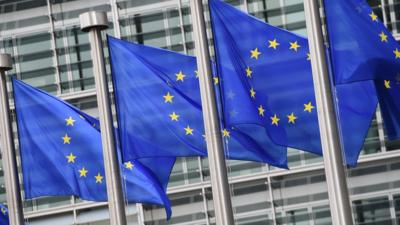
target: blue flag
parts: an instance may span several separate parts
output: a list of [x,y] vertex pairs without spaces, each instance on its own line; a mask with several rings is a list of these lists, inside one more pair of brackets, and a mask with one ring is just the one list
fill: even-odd
[[[9,225],[9,213],[8,208],[4,205],[0,204],[0,225]],[[26,225],[28,224],[26,223],[25,223]]]
[[[115,92],[121,144],[124,160],[128,160],[149,157],[178,156],[207,156],[198,78],[195,58],[166,50],[135,44],[109,37],[108,41]],[[265,134],[265,130],[258,126],[247,124],[239,129],[225,125],[221,130],[226,146],[225,153],[228,159],[248,160],[268,163],[280,167],[287,168],[287,156],[286,147],[275,145]],[[214,83],[219,84],[218,77],[214,75]],[[236,111],[232,111],[230,116],[235,116]]]
[[324,2],[325,6],[326,18],[330,44],[330,50],[332,57],[332,63],[336,84],[347,83],[357,81],[382,79],[393,80],[400,70],[400,47],[394,38],[384,25],[379,21],[378,17],[369,6],[365,0],[330,0]]
[[[25,199],[30,199],[43,196],[63,196],[74,195],[84,200],[97,201],[107,201],[106,183],[100,133],[98,129],[98,121],[74,107],[42,91],[32,87],[14,78],[13,85],[23,173]],[[134,160],[121,163],[121,168],[126,201],[163,205],[166,209],[168,219],[171,214],[170,204],[166,192],[169,175],[175,162],[175,158],[155,158],[157,159]]]
[[336,84],[347,83],[366,80],[374,80],[387,134],[389,139],[400,139],[400,118],[399,114],[400,104],[399,98],[400,64],[400,46],[391,34],[389,30],[380,22],[378,17],[364,0],[336,0],[334,1],[325,1],[325,7],[327,24],[330,43],[330,50],[332,62],[332,68]]
[[9,225],[9,220],[8,211],[7,207],[1,204],[0,205],[0,225]]
[[399,105],[400,97],[400,80],[396,81],[380,80],[376,80],[375,83],[378,94],[379,99],[379,103],[381,111],[384,121],[384,126],[387,132],[387,135],[390,140],[395,140],[400,138],[400,103]]
[[[223,104],[226,126],[234,127],[239,130],[244,124],[256,124],[264,128],[269,137],[277,144],[307,151],[318,154],[322,154],[311,68],[309,51],[307,39],[293,33],[269,25],[219,0],[209,0],[214,41],[216,52],[217,72],[220,77],[223,96]],[[355,165],[362,147],[376,108],[377,100],[372,82],[367,81],[361,83],[338,86],[335,91],[338,105],[338,112],[341,136],[343,141],[345,157],[348,165]],[[229,111],[236,111],[236,116],[230,116]]]

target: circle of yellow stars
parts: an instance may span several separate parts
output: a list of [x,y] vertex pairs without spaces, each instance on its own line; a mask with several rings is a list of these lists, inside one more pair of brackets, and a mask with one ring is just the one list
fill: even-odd
[[[169,92],[167,92],[167,93],[163,95],[164,103],[167,104],[173,104],[175,96]],[[181,119],[181,115],[174,111],[172,111],[168,116],[170,120],[170,121],[177,122]],[[192,136],[194,135],[195,131],[190,125],[187,125],[187,126],[183,128],[185,135]],[[179,71],[179,72],[175,74],[176,80],[177,81],[179,81],[184,82],[187,75],[185,75],[183,71]],[[217,76],[213,76],[213,80],[215,85],[219,84],[219,79]],[[129,169],[133,168],[133,163],[132,165],[129,161],[129,164],[125,164],[125,167]],[[195,72],[194,70],[195,76],[197,79],[199,76],[199,72],[196,70]]]
[[[298,41],[294,40],[293,41],[289,41],[289,45],[288,49],[293,52],[297,53],[301,47]],[[262,54],[262,53],[258,47],[250,50],[250,59],[258,60]],[[267,47],[276,50],[281,44],[277,38],[272,39],[268,40]],[[290,114],[286,115],[288,124],[295,124],[298,118],[293,111]],[[271,122],[271,125],[278,126],[281,119],[277,114],[273,114],[270,118]],[[312,104],[312,102],[307,102],[309,103],[304,104],[304,112],[312,113],[315,107]],[[257,107],[259,117],[264,117],[266,110],[262,104]],[[247,66],[245,70],[245,73],[248,78],[253,78],[253,71],[251,67]],[[256,99],[256,91],[252,86],[249,91],[249,94],[252,99]],[[387,41],[387,36],[383,31],[380,36],[382,39],[382,41]],[[308,51],[306,59],[307,61],[311,61],[311,55]],[[399,59],[400,57],[400,51],[398,51]]]
[[[66,154],[67,163],[70,164],[75,164],[77,159],[77,156],[72,152],[70,152],[67,156]],[[72,127],[75,125],[76,121],[72,116],[69,116],[69,117],[65,119],[65,123],[66,127]],[[79,169],[78,168],[79,177],[81,178],[85,178],[88,176],[89,172],[84,166]],[[62,138],[63,144],[71,144],[72,139],[73,138],[67,134],[69,133],[66,133]],[[95,183],[99,184],[103,183],[103,179],[104,177],[100,174],[102,173],[97,173],[97,174],[95,177],[94,175]],[[83,119],[84,119],[81,115],[80,117]],[[171,100],[172,102],[172,97]]]
[[[163,95],[163,100],[164,104],[173,104],[175,96],[170,92],[169,91]],[[181,117],[176,111],[173,111],[167,115],[172,122],[176,122],[180,121]],[[184,132],[186,136],[191,136],[195,135],[195,129],[189,125],[186,125],[186,127],[183,127]],[[177,81],[179,81],[184,82],[186,76],[183,71],[179,71],[179,72],[175,74],[176,80]],[[226,129],[221,130],[222,137],[227,138],[231,137],[230,136],[230,131]],[[125,168],[132,170],[133,166],[134,165],[130,162],[128,162],[124,164]],[[248,67],[246,71],[247,75],[247,76],[251,77],[252,75],[252,71],[250,67]],[[213,81],[216,86],[219,82],[219,80],[218,76],[213,76]],[[254,57],[258,58],[259,54],[258,50],[254,50]],[[74,161],[73,155],[69,155],[68,161]],[[198,70],[194,71],[195,75],[196,78],[200,77],[199,76]],[[205,134],[201,135],[205,138]],[[255,91],[253,94],[255,98]],[[278,43],[276,46],[279,45]]]
[[[389,43],[388,36],[384,31],[381,31],[378,35],[382,43]],[[369,15],[370,19],[371,17],[372,22],[379,22],[378,17],[372,10]],[[397,48],[396,47],[393,51],[393,52],[395,59],[400,59],[400,50]],[[384,82],[383,84],[386,89],[391,89],[391,81],[389,80],[384,80]]]

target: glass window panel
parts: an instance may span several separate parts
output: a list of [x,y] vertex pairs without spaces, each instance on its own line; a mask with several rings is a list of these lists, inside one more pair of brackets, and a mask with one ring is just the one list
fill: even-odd
[[70,63],[69,68],[71,72],[72,76],[72,86],[75,91],[85,90],[94,88],[94,81],[92,65],[90,50],[90,46],[88,36],[88,34],[81,31],[79,27],[73,27],[66,30],[66,36],[68,44],[68,50]]
[[380,191],[389,190],[392,188],[400,186],[400,182],[398,176],[400,169],[400,163],[392,163],[390,164],[373,165],[365,166],[359,166],[350,170],[348,170],[348,174],[351,179],[349,179],[350,192],[352,195],[363,194],[371,193]]
[[316,225],[331,225],[332,223],[330,211],[329,205],[325,205],[327,206],[315,207],[312,209],[313,213],[313,217],[314,223]]
[[280,4],[280,0],[249,0],[248,3],[248,7],[249,13],[263,20],[272,25],[277,26],[282,26],[283,24],[283,19],[282,15],[283,13],[283,9]]
[[257,180],[259,181],[254,181],[242,183],[231,185],[232,199],[235,214],[243,214],[247,213],[258,214],[263,214],[272,213],[268,210],[271,208],[271,204],[269,196],[269,192],[268,187],[264,180]]
[[[20,0],[16,1],[0,1],[0,31],[3,31],[17,29],[25,27],[32,27],[36,25],[45,24],[49,22],[49,19],[47,15],[47,7],[46,0]],[[30,9],[36,9],[34,11]]]
[[194,224],[201,223],[205,221],[205,214],[203,198],[202,194],[200,190],[194,190],[196,191],[184,192],[180,193],[169,196],[171,201],[172,209],[173,213],[170,221],[167,221],[165,217],[164,208],[157,206],[144,205],[145,223],[147,225],[160,225],[188,223],[190,222]]
[[164,17],[163,13],[156,13],[158,14],[145,15],[137,17],[135,18],[137,19],[136,24],[138,25],[137,28],[137,33],[144,33],[149,32],[162,30],[165,28],[164,23]]
[[85,0],[51,0],[52,7],[53,17],[55,21],[62,21],[75,18],[78,18],[80,14],[89,11],[103,11],[107,12],[111,11],[111,7],[108,1],[106,0],[98,0],[93,2],[89,2]]
[[367,225],[392,225],[390,210],[390,206],[389,201],[387,197],[378,197],[380,198],[375,198],[360,200],[353,201],[355,219],[358,224]]
[[324,173],[322,170],[311,174],[302,174],[273,177],[271,181],[274,203],[277,208],[284,210],[286,207],[299,204],[328,199],[327,190]]
[[286,212],[286,217],[288,221],[287,224],[290,225],[307,225],[311,224],[309,222],[310,219],[307,209],[302,209],[298,210],[291,210]]
[[303,152],[306,163],[307,164],[319,163],[323,162],[323,157],[319,155],[313,154],[314,153]]
[[209,163],[208,158],[201,158],[202,168],[202,173],[204,177],[205,178],[203,179],[207,181],[211,179],[210,178]]
[[157,47],[167,47],[167,28],[164,20],[165,16],[163,12],[153,12],[155,13],[140,15],[141,14],[132,15],[120,20],[122,34],[124,39],[137,42],[141,44],[149,45]]
[[16,58],[19,65],[20,71],[20,75],[21,79],[30,84],[36,87],[42,88],[46,91],[55,93],[57,91],[57,87],[55,83],[56,79],[55,70],[53,63],[53,52],[51,49],[51,38],[50,34],[46,32],[47,33],[34,34],[29,36],[25,36],[16,38],[17,47],[18,55]]
[[[43,225],[48,224],[67,225],[74,224],[74,222],[75,222],[73,212],[63,212],[65,213],[52,214],[41,217],[37,217],[29,218],[28,222],[29,224],[30,225]],[[95,223],[91,223],[89,224],[85,224],[88,225],[92,225]],[[77,223],[75,223],[75,224],[79,224]]]
[[[0,203],[6,203],[7,199],[6,201],[6,191],[5,186],[4,179],[0,179]],[[2,175],[3,176],[4,176],[3,169],[1,169]]]
[[377,121],[375,116],[368,131],[361,154],[361,155],[365,155],[370,154],[377,153],[381,151],[380,141],[379,139],[378,126]]
[[287,154],[288,156],[288,161],[289,167],[291,167],[300,166],[302,163],[301,157],[302,151],[296,149],[288,148]]
[[178,186],[176,185],[181,185],[185,184],[185,179],[183,167],[183,158],[177,158],[174,166],[170,176],[169,183],[169,187]]
[[201,175],[199,165],[199,159],[196,157],[186,157],[185,160],[186,160],[187,174],[188,179],[189,183],[197,183],[201,181]]
[[294,210],[288,210],[283,213],[277,213],[276,216],[276,221],[278,225],[309,225],[310,223],[310,216],[307,211],[307,209],[298,209]]
[[125,9],[126,9],[143,6],[148,4],[161,3],[159,2],[169,1],[167,0],[117,0],[117,3],[119,7],[122,11]]
[[246,161],[234,160],[228,160],[227,163],[227,167],[228,175],[231,177],[237,176],[250,174],[263,171],[262,170],[262,168],[264,164],[260,163]]
[[47,198],[39,198],[35,200],[37,208],[38,209],[47,209],[53,207],[61,206],[63,205],[67,205],[71,203],[71,197],[51,197]]
[[193,32],[192,34],[193,28],[191,24],[190,10],[188,6],[188,4],[187,4],[183,6],[182,10],[184,25],[184,32],[186,42],[185,44],[188,52],[186,53],[193,56],[194,54],[194,47]]
[[400,224],[400,195],[395,195],[394,198],[393,202],[394,201],[395,214],[397,223],[398,224]]

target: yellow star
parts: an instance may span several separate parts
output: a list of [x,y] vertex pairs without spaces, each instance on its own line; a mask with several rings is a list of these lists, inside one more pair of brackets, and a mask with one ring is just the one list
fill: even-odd
[[269,48],[274,48],[276,51],[277,46],[281,45],[277,42],[277,41],[275,38],[274,40],[270,41],[272,40],[269,40]]
[[377,21],[378,20],[378,16],[373,12],[370,12],[372,13],[368,15],[371,17],[372,21]]
[[6,215],[7,212],[5,208],[1,208],[1,211],[3,215]]
[[259,115],[263,117],[264,117],[264,114],[265,110],[261,104],[258,108]]
[[80,170],[79,171],[80,177],[86,177],[88,172],[84,167]]
[[184,129],[186,133],[186,135],[193,135],[193,130],[194,129],[190,128],[190,126],[188,126],[185,128]]
[[132,170],[134,166],[130,161],[129,161],[125,163],[125,168],[128,168],[126,169]]
[[379,35],[381,39],[381,42],[388,42],[388,36],[382,31]]
[[195,77],[198,78],[199,77],[198,70],[195,70]]
[[278,118],[276,114],[272,117],[271,118],[272,123],[270,124],[278,126],[278,123],[280,119]]
[[169,102],[170,103],[174,102],[171,100],[175,97],[168,92],[167,93],[167,94],[162,97],[166,100],[163,102],[168,103]]
[[290,123],[295,124],[295,120],[298,118],[294,115],[293,111],[291,114],[287,116],[288,118],[288,123]]
[[63,141],[63,144],[70,144],[71,138],[72,137],[69,137],[66,133],[64,137],[62,137]]
[[246,70],[246,76],[251,78],[252,76],[253,71],[252,71],[250,67],[247,67]]
[[390,81],[391,80],[384,80],[384,85],[386,89],[390,89],[391,88]]
[[304,111],[308,111],[310,114],[315,107],[312,105],[312,102],[307,103],[309,104],[304,104]]
[[169,115],[172,121],[178,121],[180,116],[174,112],[173,113]]
[[400,58],[400,52],[397,48],[392,52],[395,54],[395,58],[397,59]]
[[95,176],[96,182],[97,183],[102,183],[103,177],[103,175],[102,177],[100,173],[99,173]]
[[309,53],[307,53],[307,60],[310,61],[311,61],[311,54]]
[[217,85],[219,82],[219,78],[217,77],[213,77],[214,83],[214,85]]
[[250,90],[250,94],[252,98],[255,98],[256,93],[252,87]]
[[223,129],[222,133],[223,135],[223,137],[230,137],[230,133],[227,129]]
[[180,72],[176,74],[176,81],[182,81],[183,82],[185,77],[187,76],[183,74],[182,71],[178,71]]
[[75,121],[71,116],[69,118],[65,119],[66,123],[66,126],[73,126]]
[[251,50],[251,58],[253,58],[258,59],[258,58],[261,53],[261,52],[258,51],[258,48],[253,49],[255,50]]
[[297,52],[298,51],[298,47],[299,48],[302,46],[298,45],[297,41],[293,42],[290,42],[290,49],[291,49]]
[[72,154],[74,153],[71,153],[67,156],[65,157],[68,159],[68,163],[75,163],[76,156],[74,155]]

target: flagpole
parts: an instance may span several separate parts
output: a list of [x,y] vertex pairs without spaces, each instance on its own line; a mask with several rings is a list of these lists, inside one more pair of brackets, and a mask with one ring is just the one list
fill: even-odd
[[101,136],[102,141],[106,180],[110,219],[110,224],[117,225],[126,225],[127,223],[126,218],[121,176],[115,145],[115,141],[113,131],[112,114],[111,112],[110,97],[105,66],[103,47],[101,36],[101,30],[108,28],[108,20],[105,12],[98,12],[90,11],[80,15],[81,30],[85,32],[89,32],[89,38],[91,49],[91,55],[93,63],[93,68],[99,113]]
[[203,12],[202,0],[191,0],[190,5],[192,16],[194,37],[195,41],[197,61],[199,76],[201,98],[206,136],[207,143],[207,147],[210,169],[211,183],[216,220],[216,225],[233,225],[234,221],[227,174],[222,139],[221,130],[219,122],[214,89],[211,71],[210,60],[205,23]]
[[10,116],[7,83],[5,71],[12,70],[12,62],[10,54],[0,54],[0,77],[1,82],[0,87],[1,103],[1,135],[3,159],[6,194],[8,206],[9,216],[10,225],[24,225],[24,220],[22,202],[21,193],[19,183],[18,171],[15,150],[14,141]]
[[311,60],[313,77],[319,126],[321,137],[321,142],[323,151],[326,179],[330,204],[330,208],[332,220],[332,224],[350,225],[353,224],[352,214],[346,180],[345,171],[345,166],[342,154],[334,105],[331,87],[325,53],[321,21],[319,11],[318,0],[304,0],[304,5],[309,44],[310,48]]

